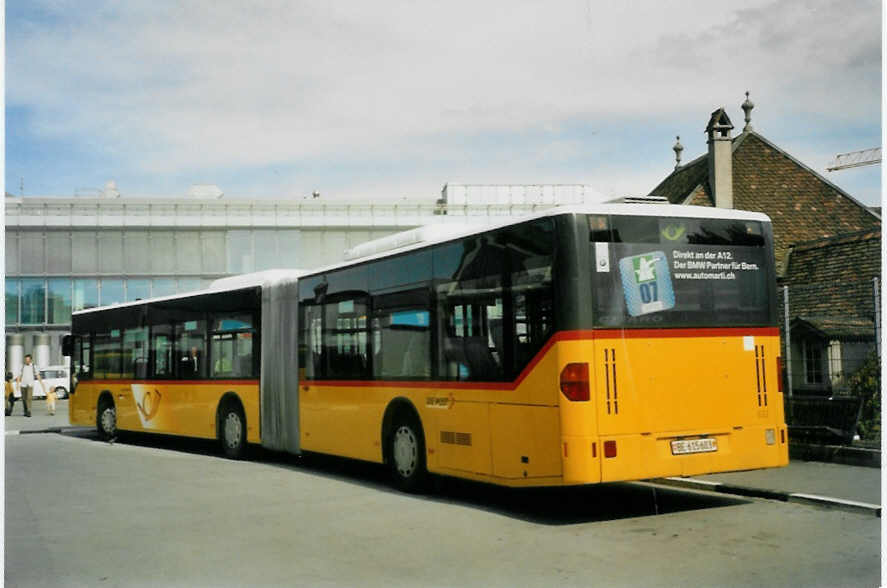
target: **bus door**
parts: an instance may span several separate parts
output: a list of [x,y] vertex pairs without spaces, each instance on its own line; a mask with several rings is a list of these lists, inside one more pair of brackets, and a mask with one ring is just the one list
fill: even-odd
[[448,410],[436,411],[437,418],[436,427],[440,443],[437,454],[438,464],[442,467],[484,474],[492,472],[490,441],[490,403],[485,401],[490,394],[484,392],[482,384],[472,391],[470,381],[485,382],[502,380],[502,359],[503,351],[501,335],[502,313],[502,297],[480,291],[463,291],[448,296],[441,315],[446,320],[443,330],[441,371],[448,380],[467,383],[452,391],[453,398]]
[[90,402],[85,393],[78,394],[81,382],[89,382],[92,378],[91,370],[93,366],[91,336],[87,333],[82,335],[70,335],[69,352],[71,359],[71,366],[69,392],[69,418],[74,422],[87,420],[95,414],[95,406]]

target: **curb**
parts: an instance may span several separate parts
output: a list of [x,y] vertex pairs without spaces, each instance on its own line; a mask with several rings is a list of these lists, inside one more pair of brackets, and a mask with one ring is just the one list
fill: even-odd
[[58,426],[56,427],[50,427],[42,429],[24,430],[9,430],[5,431],[5,435],[22,435],[35,434],[58,433],[62,433],[87,429],[89,427],[69,426],[64,427]]
[[690,478],[671,477],[667,478],[656,478],[653,482],[668,486],[751,497],[818,506],[881,517],[881,505],[817,495],[770,490],[709,481]]
[[857,447],[809,444],[789,442],[789,456],[791,460],[816,461],[866,467],[881,468],[881,451],[877,449],[872,449]]

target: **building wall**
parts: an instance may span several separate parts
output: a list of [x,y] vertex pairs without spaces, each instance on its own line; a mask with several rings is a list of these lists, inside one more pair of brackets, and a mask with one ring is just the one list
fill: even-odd
[[[475,203],[467,201],[442,207],[434,202],[353,203],[324,201],[169,198],[108,198],[6,197],[5,318],[7,337],[7,358],[19,358],[45,344],[48,333],[50,364],[63,363],[59,344],[64,333],[69,332],[71,312],[80,309],[200,289],[218,277],[276,268],[310,269],[342,261],[345,250],[358,244],[404,230],[431,223],[466,226],[491,223],[554,206],[560,201],[533,202]],[[18,349],[10,354],[10,340]],[[7,369],[18,369],[7,361]]]
[[[340,261],[344,250],[360,243],[390,234],[397,229],[249,228],[227,229],[80,229],[46,227],[6,229],[5,323],[7,332],[50,333],[51,363],[61,363],[60,336],[70,328],[71,311],[200,289],[218,277],[275,268],[310,268]],[[33,336],[24,339],[25,353],[33,348]]]

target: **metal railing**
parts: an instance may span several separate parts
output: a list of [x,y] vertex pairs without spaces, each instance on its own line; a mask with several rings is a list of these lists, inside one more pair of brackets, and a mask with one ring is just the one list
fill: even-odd
[[6,198],[6,227],[54,227],[58,228],[83,227],[259,227],[411,227],[434,223],[484,223],[501,218],[528,214],[554,207],[558,203],[451,204],[443,207],[439,204],[404,201],[365,203],[322,201],[240,199],[196,200],[165,198],[121,198],[117,199],[30,197],[26,198]]

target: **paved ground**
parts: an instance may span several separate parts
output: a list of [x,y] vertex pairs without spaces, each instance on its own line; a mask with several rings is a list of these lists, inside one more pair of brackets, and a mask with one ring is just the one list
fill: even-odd
[[32,416],[28,418],[24,417],[24,412],[21,400],[15,403],[12,415],[3,419],[5,431],[28,431],[43,430],[54,427],[66,427],[70,425],[68,415],[68,400],[57,400],[55,415],[49,416],[44,398],[32,401]]
[[94,432],[6,435],[5,586],[484,586],[878,586],[880,569],[880,520],[872,516],[787,503],[632,484],[532,491],[515,491],[451,480],[430,496],[409,496],[391,490],[380,467],[341,460],[319,459],[305,461],[291,456],[259,452],[256,461],[236,462],[216,457],[214,444],[140,435],[112,444],[98,441]]
[[[811,494],[875,504],[882,504],[881,469],[819,462],[794,460],[785,468],[700,476],[696,479],[775,491]],[[5,430],[24,432],[69,427],[67,400],[57,401],[56,414],[49,417],[44,400],[36,400],[33,405],[31,418],[24,418],[20,403],[16,403],[14,414],[4,420]]]

